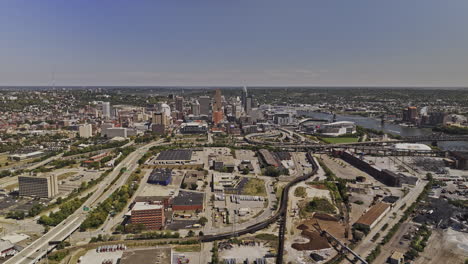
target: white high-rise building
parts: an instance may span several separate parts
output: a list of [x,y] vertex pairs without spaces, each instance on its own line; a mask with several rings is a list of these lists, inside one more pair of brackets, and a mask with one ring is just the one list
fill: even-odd
[[111,116],[111,107],[110,102],[102,102],[102,107],[103,117],[106,118],[110,118]]
[[160,112],[165,114],[167,117],[171,117],[171,110],[170,106],[165,103],[160,102],[156,104],[156,112]]
[[192,101],[191,110],[193,115],[195,116],[199,116],[200,114],[200,104],[197,100],[193,102]]
[[79,136],[82,138],[87,138],[92,137],[92,125],[90,124],[84,124],[80,126],[79,127]]

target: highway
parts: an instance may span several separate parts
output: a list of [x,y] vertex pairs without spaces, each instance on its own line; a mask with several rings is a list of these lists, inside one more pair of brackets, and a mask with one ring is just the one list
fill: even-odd
[[[5,262],[7,264],[27,264],[36,263],[55,247],[55,245],[49,245],[49,242],[54,241],[62,241],[79,228],[81,224],[86,218],[87,214],[91,211],[86,212],[81,209],[78,209],[71,215],[61,223],[51,229],[44,235],[32,243],[12,258]],[[124,184],[132,172],[138,165],[138,160],[153,146],[160,144],[164,140],[159,140],[145,145],[139,148],[127,156],[122,162],[118,164],[110,174],[101,182],[98,185],[97,191],[94,192],[82,206],[86,206],[92,208],[103,201]],[[104,194],[102,191],[111,184],[114,179],[118,176],[122,168],[127,168],[127,170]]]

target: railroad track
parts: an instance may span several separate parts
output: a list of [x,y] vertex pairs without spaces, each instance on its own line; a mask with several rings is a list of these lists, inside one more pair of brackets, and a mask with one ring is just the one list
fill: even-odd
[[210,242],[227,239],[240,236],[245,234],[254,233],[265,228],[274,223],[278,222],[280,226],[279,231],[279,239],[278,252],[276,262],[278,264],[283,264],[284,246],[284,241],[286,225],[286,218],[288,202],[288,195],[290,188],[298,183],[308,179],[317,172],[318,166],[312,156],[311,152],[307,153],[307,157],[313,168],[312,172],[296,178],[285,186],[282,192],[279,210],[271,217],[264,221],[250,226],[244,229],[220,234],[212,235],[207,235],[199,238],[201,242]]

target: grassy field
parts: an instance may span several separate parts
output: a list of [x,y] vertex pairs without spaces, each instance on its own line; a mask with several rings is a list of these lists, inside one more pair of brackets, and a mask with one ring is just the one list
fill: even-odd
[[250,178],[244,187],[242,193],[244,195],[262,196],[266,196],[266,191],[265,184],[264,180],[260,179]]
[[68,178],[69,177],[76,175],[79,172],[68,172],[61,174],[57,176],[58,181],[59,180],[63,180]]
[[174,251],[179,252],[200,252],[201,250],[201,244],[193,244],[189,245],[178,245],[174,247]]
[[304,198],[308,195],[307,194],[305,187],[300,186],[296,188],[294,192],[295,197],[299,197]]
[[358,137],[336,137],[322,138],[324,137],[320,138],[325,142],[331,144],[347,143],[351,143],[358,142]]
[[[18,161],[10,160],[8,158],[9,155],[7,154],[3,154],[1,155],[0,156],[0,170],[5,169],[7,169],[13,166],[18,166],[26,163],[32,160],[32,159]],[[8,165],[5,164],[8,163]]]
[[306,211],[311,212],[316,212],[331,213],[331,214],[336,212],[335,207],[331,204],[329,200],[324,198],[317,198],[318,197],[315,198],[307,204]]

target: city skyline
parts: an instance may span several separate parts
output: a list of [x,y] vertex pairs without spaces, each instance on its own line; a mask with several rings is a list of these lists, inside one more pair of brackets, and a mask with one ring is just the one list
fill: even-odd
[[231,3],[209,1],[176,3],[153,1],[128,2],[124,1],[85,1],[64,3],[52,0],[39,2],[23,1],[7,1],[0,4],[0,25],[4,40],[0,44],[0,56],[3,62],[0,66],[0,86],[30,85],[47,86],[57,85],[96,86],[332,86],[398,86],[467,87],[468,35],[464,26],[468,22],[464,12],[468,6],[465,1],[394,1],[387,3],[376,3],[372,1],[326,2],[297,1],[293,4],[276,1],[242,1]]

